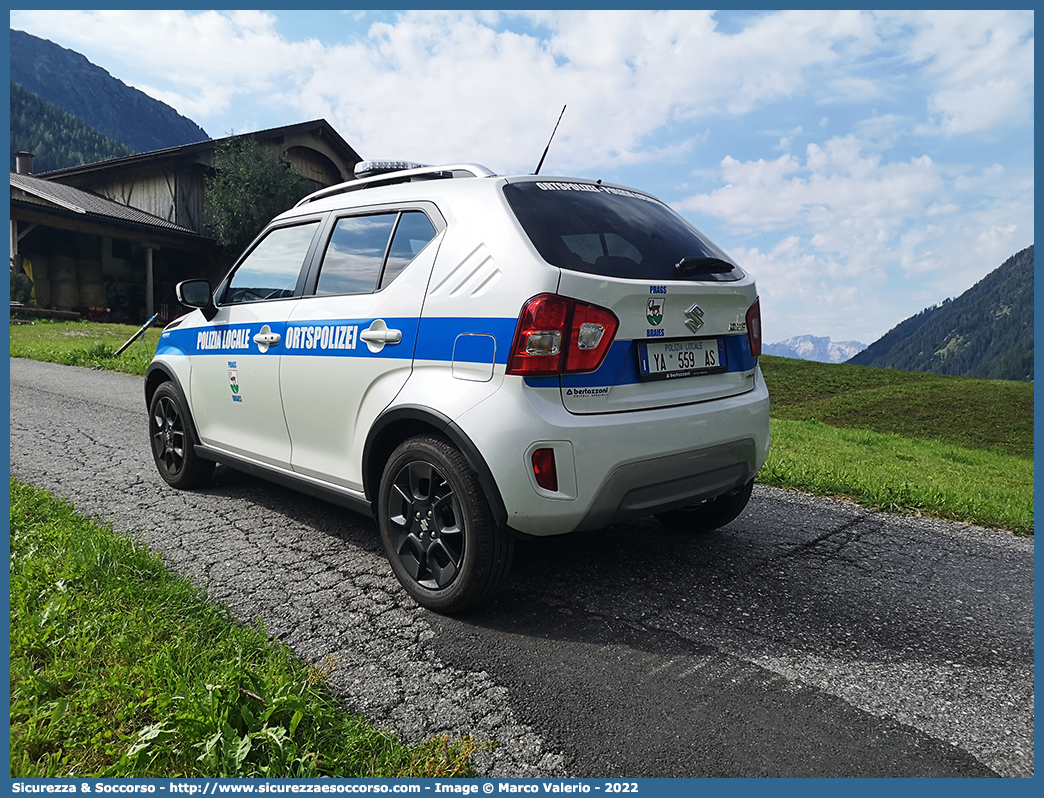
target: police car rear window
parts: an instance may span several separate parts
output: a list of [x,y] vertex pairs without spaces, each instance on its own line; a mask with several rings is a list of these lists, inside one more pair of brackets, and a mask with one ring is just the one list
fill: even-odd
[[546,261],[559,268],[610,277],[663,281],[672,280],[735,281],[744,275],[725,253],[668,206],[650,196],[620,188],[568,181],[529,181],[506,184],[503,190],[510,207],[537,250]]

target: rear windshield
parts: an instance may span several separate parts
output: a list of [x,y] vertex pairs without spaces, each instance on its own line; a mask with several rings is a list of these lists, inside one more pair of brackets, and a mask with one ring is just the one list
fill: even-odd
[[683,280],[735,281],[744,275],[725,253],[664,203],[644,194],[614,187],[563,181],[528,181],[505,185],[503,190],[509,205],[539,253],[550,264],[564,269],[611,277],[661,281]]

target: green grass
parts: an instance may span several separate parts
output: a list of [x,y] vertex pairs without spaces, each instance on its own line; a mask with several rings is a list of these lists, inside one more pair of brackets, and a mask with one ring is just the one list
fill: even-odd
[[767,356],[759,359],[771,396],[771,413],[774,418],[801,421],[815,420],[834,427],[857,428],[949,443],[965,448],[1004,452],[1031,460],[1033,456],[1033,383],[975,379],[838,364],[830,364]]
[[110,530],[76,515],[69,505],[11,479],[11,547],[11,777],[313,777],[317,776],[425,778],[473,775],[469,762],[477,746],[469,739],[436,738],[416,748],[404,747],[394,736],[377,731],[361,717],[341,712],[323,684],[335,661],[316,667],[301,665],[285,647],[268,640],[261,626],[240,626],[185,579],[169,573],[153,554]]
[[31,324],[21,323],[22,319],[12,319],[11,334],[11,356],[83,367],[116,371],[143,376],[155,352],[161,329],[153,326],[145,332],[144,338],[134,342],[118,358],[113,355],[140,327],[131,325],[101,324],[84,321],[75,322],[44,319],[33,319]]
[[821,495],[847,497],[862,505],[895,513],[924,515],[1008,529],[1021,534],[1033,534],[1034,462],[1000,452],[969,449],[938,441],[911,438],[861,429],[838,429],[819,422],[773,419],[769,459],[758,475],[759,483]]
[[860,504],[893,512],[926,515],[1009,529],[1021,534],[1033,534],[1033,384],[975,379],[764,356],[760,362],[771,397],[772,439],[769,460],[757,478],[764,484],[821,495],[847,497]]

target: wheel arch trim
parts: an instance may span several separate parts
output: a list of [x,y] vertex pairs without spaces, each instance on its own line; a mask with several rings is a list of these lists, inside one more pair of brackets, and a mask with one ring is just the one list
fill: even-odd
[[389,455],[394,446],[410,435],[396,436],[394,445],[390,446],[385,443],[385,435],[397,427],[410,426],[418,430],[426,427],[445,437],[462,453],[468,465],[475,473],[490,505],[494,520],[500,526],[506,526],[507,511],[500,491],[491,470],[477,447],[460,427],[448,417],[430,408],[418,405],[401,405],[385,411],[375,420],[368,433],[363,452],[363,478],[365,494],[376,508],[380,477],[379,464],[382,468],[386,459],[377,462],[380,454]]
[[164,382],[171,382],[178,394],[191,428],[192,433],[196,441],[200,440],[194,417],[188,402],[186,393],[176,373],[163,362],[153,362],[147,369],[144,382],[145,400],[147,410],[148,409],[156,389]]

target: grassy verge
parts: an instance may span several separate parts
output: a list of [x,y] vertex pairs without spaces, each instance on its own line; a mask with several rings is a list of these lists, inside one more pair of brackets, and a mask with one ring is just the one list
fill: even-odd
[[13,318],[11,329],[11,356],[90,368],[111,370],[143,376],[155,352],[161,330],[157,327],[149,328],[142,339],[136,341],[117,358],[113,354],[138,330],[137,326],[113,324],[99,324],[86,321],[73,322],[44,319],[34,319],[32,324],[18,323]]
[[1003,452],[1028,459],[1033,459],[1033,383],[966,378],[765,356],[759,360],[771,395],[773,418],[801,421],[818,421],[834,427],[867,429],[877,432],[950,443],[963,448]]
[[11,772],[13,777],[317,777],[447,777],[471,775],[469,761],[477,746],[469,739],[436,739],[416,748],[403,747],[396,739],[369,726],[363,718],[340,712],[322,682],[335,663],[318,668],[300,665],[285,647],[269,641],[259,626],[241,627],[183,578],[168,573],[156,557],[126,539],[80,516],[45,492],[11,481]]
[[848,497],[862,505],[898,513],[926,515],[1009,529],[1022,534],[1033,534],[1034,462],[999,452],[966,449],[943,442],[918,439],[860,429],[840,429],[815,421],[804,422],[773,418],[770,457],[757,478],[761,483],[821,495]]

